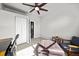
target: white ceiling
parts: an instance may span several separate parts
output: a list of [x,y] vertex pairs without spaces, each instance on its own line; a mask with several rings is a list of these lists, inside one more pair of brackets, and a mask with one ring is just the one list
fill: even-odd
[[[45,16],[49,13],[54,13],[52,11],[56,8],[54,7],[58,7],[58,8],[62,6],[59,6],[61,3],[48,3],[44,6],[42,7],[48,10],[48,12],[42,11],[40,9],[40,14],[42,14],[38,16],[43,17],[47,17]],[[32,10],[33,7],[29,7],[29,6],[22,5],[22,3],[6,3],[4,4],[12,7],[17,8],[23,11],[28,12],[31,10]],[[77,7],[78,9],[79,3],[69,3],[69,4]],[[35,11],[32,12],[32,13],[37,15],[39,14]],[[33,5],[35,4],[33,3],[27,3]],[[65,4],[68,5],[66,2]],[[61,4],[63,5],[63,4],[65,3]]]
[[21,5],[23,4],[21,3],[5,3],[5,5],[6,5],[17,8],[27,12],[29,9],[32,9],[28,6]]
[[[33,9],[33,7],[22,5],[22,3],[6,3],[4,4],[12,7],[17,8],[23,11],[28,12]],[[40,11],[41,15],[43,15],[47,12],[44,11]],[[43,8],[48,9],[47,6],[49,4],[45,4],[47,5],[43,6]],[[35,13],[38,14],[36,13],[38,12],[34,11],[31,13]],[[35,4],[33,3],[27,3],[33,5]]]

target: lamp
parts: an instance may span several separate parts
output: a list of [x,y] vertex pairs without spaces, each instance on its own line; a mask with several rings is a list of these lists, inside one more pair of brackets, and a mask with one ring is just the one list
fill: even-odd
[[35,7],[35,11],[36,9],[38,12],[39,8],[40,7]]

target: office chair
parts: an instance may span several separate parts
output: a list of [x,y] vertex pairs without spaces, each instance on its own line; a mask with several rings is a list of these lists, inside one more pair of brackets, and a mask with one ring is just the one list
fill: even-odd
[[[49,56],[50,53],[49,48],[51,48],[56,42],[57,41],[46,40],[42,40],[41,43],[38,43],[34,51],[35,55],[39,56],[40,54],[45,56]],[[45,42],[50,42],[46,45],[43,44],[45,43],[47,43]],[[40,50],[40,51],[39,52],[39,50]]]
[[[78,55],[79,57],[79,37],[74,36],[73,35],[71,40],[66,40],[69,42],[67,43],[63,43],[59,44],[62,49],[66,52],[68,56],[71,55],[76,55],[77,56]],[[64,41],[63,40],[63,42],[64,42]]]
[[14,47],[14,43],[15,44],[17,39],[19,36],[19,35],[18,33],[15,37],[15,38],[12,44],[12,40],[10,43],[7,49],[6,48],[5,56],[13,56],[13,51],[12,51]]

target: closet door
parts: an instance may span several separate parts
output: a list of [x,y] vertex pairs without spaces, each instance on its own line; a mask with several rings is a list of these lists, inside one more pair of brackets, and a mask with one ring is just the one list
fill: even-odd
[[16,43],[19,44],[25,43],[26,41],[26,18],[16,17],[16,34],[19,34],[20,35],[19,38],[18,38]]

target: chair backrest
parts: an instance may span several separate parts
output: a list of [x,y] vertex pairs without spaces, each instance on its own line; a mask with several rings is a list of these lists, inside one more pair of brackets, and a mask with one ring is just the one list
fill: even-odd
[[12,45],[14,45],[14,42],[15,44],[18,37],[19,39],[19,35],[18,33],[15,37],[15,40],[14,40]]
[[79,37],[73,36],[71,42],[72,45],[76,45],[79,46]]
[[[52,47],[56,42],[57,41],[46,40],[42,40],[42,41],[38,43],[35,50],[36,52],[35,53],[37,56],[41,53],[47,55],[48,57],[49,53],[49,50],[48,49]],[[38,52],[41,51],[43,52]],[[41,49],[42,47],[42,51]]]
[[63,38],[62,38],[58,36],[54,36],[53,35],[52,40],[54,40],[59,44],[63,43]]
[[[7,49],[6,48],[5,56],[9,55],[7,54],[10,53],[13,47],[16,42],[16,40],[19,36],[19,35],[18,33],[15,37],[15,38],[12,44],[12,40],[10,43]],[[11,55],[12,57],[12,54]]]

